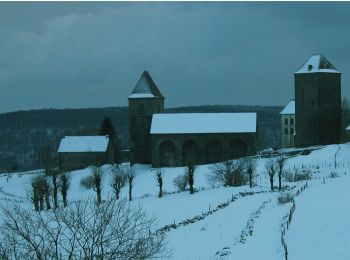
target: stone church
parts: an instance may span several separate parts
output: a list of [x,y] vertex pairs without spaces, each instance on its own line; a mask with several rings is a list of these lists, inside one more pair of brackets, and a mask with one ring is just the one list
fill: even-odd
[[164,97],[159,90],[149,73],[144,71],[128,99],[129,101],[129,123],[130,163],[134,163],[151,164],[155,167],[166,166],[182,166],[190,164],[188,163],[199,164],[212,163],[256,154],[257,147],[257,117],[256,113],[182,113],[168,114],[164,113]]
[[[315,145],[324,145],[337,143],[340,141],[341,131],[341,73],[322,55],[317,54],[310,57],[308,61],[297,71],[294,73],[295,85],[295,125],[294,142],[296,147],[303,147]],[[282,146],[288,146],[288,144],[282,142]],[[286,127],[282,124],[281,132]]]

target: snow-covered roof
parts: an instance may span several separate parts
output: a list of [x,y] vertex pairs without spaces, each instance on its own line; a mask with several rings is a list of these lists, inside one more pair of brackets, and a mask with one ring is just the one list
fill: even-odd
[[307,62],[296,72],[295,71],[296,74],[307,73],[316,73],[320,72],[331,73],[340,73],[323,55],[317,54],[312,56],[311,56]]
[[348,127],[347,125],[346,131],[350,131],[350,124]]
[[284,108],[280,113],[280,115],[286,115],[295,114],[295,101],[293,100],[291,100]]
[[58,153],[67,152],[103,152],[107,151],[108,144],[109,140],[109,136],[64,136],[66,137],[62,138],[59,146]]
[[154,114],[152,119],[151,134],[189,134],[194,133],[198,134],[203,133],[255,133],[256,129],[257,117],[256,113],[176,113],[172,114]]
[[150,75],[147,71],[144,71],[136,85],[128,99],[137,98],[152,98],[156,97],[157,98],[164,98],[164,97],[161,93],[153,80]]

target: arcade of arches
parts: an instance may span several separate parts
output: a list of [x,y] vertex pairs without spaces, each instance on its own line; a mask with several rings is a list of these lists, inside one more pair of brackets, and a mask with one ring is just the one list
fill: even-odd
[[255,136],[248,134],[241,134],[238,136],[221,137],[219,133],[218,136],[207,136],[200,138],[191,138],[183,135],[163,136],[152,136],[152,156],[153,166],[157,167],[162,166],[184,166],[191,163],[196,164],[203,164],[219,162],[231,159],[235,159],[255,154],[256,149],[255,144]]

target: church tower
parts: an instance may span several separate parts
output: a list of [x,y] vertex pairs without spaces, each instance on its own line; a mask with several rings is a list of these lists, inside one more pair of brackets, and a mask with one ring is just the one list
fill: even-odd
[[144,71],[128,99],[129,101],[129,134],[130,156],[130,162],[132,163],[151,164],[151,143],[150,132],[152,117],[153,114],[158,113],[162,113],[164,109],[164,97],[159,90],[148,72]]
[[341,73],[322,55],[314,55],[294,74],[295,84],[295,89],[296,137],[295,142],[297,147],[302,147],[316,145],[325,145],[339,142],[341,130]]

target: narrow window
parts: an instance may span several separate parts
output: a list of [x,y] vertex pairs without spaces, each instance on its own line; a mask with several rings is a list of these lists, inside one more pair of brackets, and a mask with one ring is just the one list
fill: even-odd
[[285,118],[285,124],[288,125],[288,118]]
[[294,123],[294,119],[292,117],[290,120],[290,124],[293,125]]
[[292,136],[294,133],[294,128],[291,128],[290,133]]

